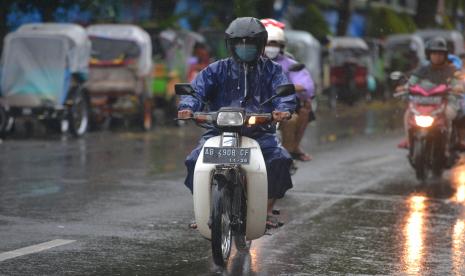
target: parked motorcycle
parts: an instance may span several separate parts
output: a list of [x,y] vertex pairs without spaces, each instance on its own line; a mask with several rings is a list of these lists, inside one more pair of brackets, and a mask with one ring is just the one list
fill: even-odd
[[[193,196],[195,218],[198,229],[203,237],[211,240],[212,252],[214,263],[223,267],[227,262],[231,251],[232,239],[234,239],[237,250],[248,250],[252,240],[260,238],[265,233],[267,212],[268,189],[267,172],[262,152],[258,143],[253,139],[241,135],[241,129],[248,126],[268,124],[272,122],[272,113],[247,113],[243,107],[224,107],[216,112],[196,112],[191,119],[201,126],[206,127],[215,127],[221,134],[207,140],[202,149],[196,164],[194,173]],[[294,94],[294,85],[284,85],[277,88],[277,94],[260,104],[262,106],[278,97]],[[188,95],[198,98],[190,84],[175,84],[176,95]]]
[[[448,95],[453,92],[448,84],[434,84],[427,80],[421,80],[418,84],[409,86],[407,91],[403,91],[395,94],[395,98],[404,95],[408,95],[409,108],[408,127],[409,152],[408,159],[415,170],[417,179],[424,182],[431,176],[437,178],[441,177],[444,170],[452,166],[457,156],[457,129],[454,123],[449,127],[446,116],[446,107],[448,103]],[[404,77],[400,72],[394,72],[390,78],[395,80]],[[452,127],[450,139],[448,133]]]

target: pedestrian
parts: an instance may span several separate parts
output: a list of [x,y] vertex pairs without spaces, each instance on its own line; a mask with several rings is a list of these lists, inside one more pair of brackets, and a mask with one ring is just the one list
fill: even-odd
[[290,82],[294,84],[297,95],[297,105],[296,112],[289,121],[282,122],[280,126],[283,146],[288,150],[293,159],[301,161],[309,161],[313,158],[309,154],[303,151],[300,145],[308,125],[313,116],[311,100],[314,95],[314,82],[308,70],[294,59],[285,53],[286,41],[284,33],[284,23],[271,19],[262,19],[261,21],[265,26],[268,33],[268,37],[267,44],[265,48],[265,55],[269,58],[281,65]]

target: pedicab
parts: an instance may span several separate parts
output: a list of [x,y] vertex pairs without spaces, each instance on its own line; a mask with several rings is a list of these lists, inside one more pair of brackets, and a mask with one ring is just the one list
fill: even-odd
[[294,56],[297,61],[305,65],[306,69],[310,72],[315,85],[315,94],[317,94],[321,91],[322,87],[322,83],[321,58],[321,46],[318,40],[314,38],[311,34],[305,31],[295,30],[286,30],[285,32],[286,42],[287,40],[286,50]]
[[388,90],[393,91],[395,83],[393,83],[389,78],[390,73],[397,71],[403,72],[404,74],[409,75],[417,67],[427,62],[425,54],[425,46],[422,38],[414,34],[396,34],[388,36],[385,43],[384,58],[384,66],[387,73],[386,83],[388,84]]
[[150,130],[152,126],[152,98],[151,85],[152,63],[152,46],[150,37],[147,32],[135,25],[113,24],[98,24],[87,26],[87,33],[92,43],[92,50],[90,63],[89,78],[86,87],[90,95],[96,123],[111,122],[112,119],[118,118],[127,121],[135,121],[145,130]]
[[464,40],[463,36],[459,31],[455,30],[430,29],[426,29],[424,30],[417,30],[414,34],[422,38],[424,43],[431,39],[435,37],[442,37],[446,40],[448,48],[450,53],[457,55],[465,52],[464,45]]
[[[188,82],[188,74],[190,65],[190,61],[193,56],[195,45],[201,43],[206,43],[205,38],[199,33],[183,30],[174,30],[168,29],[152,36],[152,40],[156,42],[159,46],[155,58],[155,64],[152,73],[153,78],[152,85],[156,110],[162,110],[165,118],[171,118],[168,121],[172,122],[172,118],[176,116],[177,112],[177,98],[175,94],[174,87],[174,83],[184,82]],[[176,121],[177,125],[181,121]]]
[[90,42],[84,29],[78,25],[63,23],[36,23],[24,25],[17,30],[8,34],[4,40],[4,48],[2,56],[1,91],[0,105],[2,110],[0,117],[0,131],[3,136],[10,129],[13,121],[19,117],[41,121],[49,128],[62,131],[68,131],[75,136],[80,136],[86,133],[88,127],[90,111],[89,98],[84,86],[87,76],[90,51]]
[[330,42],[328,51],[330,78],[330,86],[327,92],[330,106],[335,108],[336,100],[341,100],[349,104],[353,104],[358,99],[368,95],[368,91],[367,82],[372,64],[368,46],[365,41],[359,38],[349,37],[335,37]]

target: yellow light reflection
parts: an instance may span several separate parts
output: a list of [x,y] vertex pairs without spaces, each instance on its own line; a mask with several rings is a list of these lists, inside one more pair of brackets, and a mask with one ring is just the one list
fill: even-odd
[[460,203],[463,203],[465,200],[465,183],[461,184],[461,185],[457,187],[456,197],[456,201]]
[[424,209],[425,205],[425,197],[423,196],[413,196],[410,201],[410,209],[413,211],[421,211]]
[[458,167],[460,168],[457,168],[453,175],[452,179],[456,188],[456,193],[453,198],[454,201],[464,204],[465,202],[465,169],[462,167]]
[[465,263],[464,259],[465,257],[463,236],[465,229],[465,221],[462,219],[458,219],[454,226],[452,238],[452,247],[453,265],[453,269],[454,275],[463,275],[465,268]]
[[403,261],[406,272],[410,275],[420,274],[421,263],[423,256],[424,247],[423,243],[424,239],[424,220],[425,200],[425,196],[412,196],[409,201],[409,206],[410,212],[406,222],[404,230],[405,238],[405,246],[403,258]]
[[261,271],[260,262],[261,253],[262,249],[262,238],[254,240],[253,239],[252,245],[249,252],[251,257],[251,272],[255,273],[259,273],[257,272]]

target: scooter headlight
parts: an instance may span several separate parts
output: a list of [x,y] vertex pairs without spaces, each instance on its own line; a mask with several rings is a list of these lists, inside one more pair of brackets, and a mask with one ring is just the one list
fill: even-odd
[[418,126],[421,127],[426,128],[432,126],[433,122],[434,122],[434,118],[431,116],[416,115],[415,117],[415,121]]
[[219,112],[217,115],[217,125],[220,126],[242,126],[244,123],[244,118],[242,113],[240,112],[228,112],[224,111],[226,112]]

